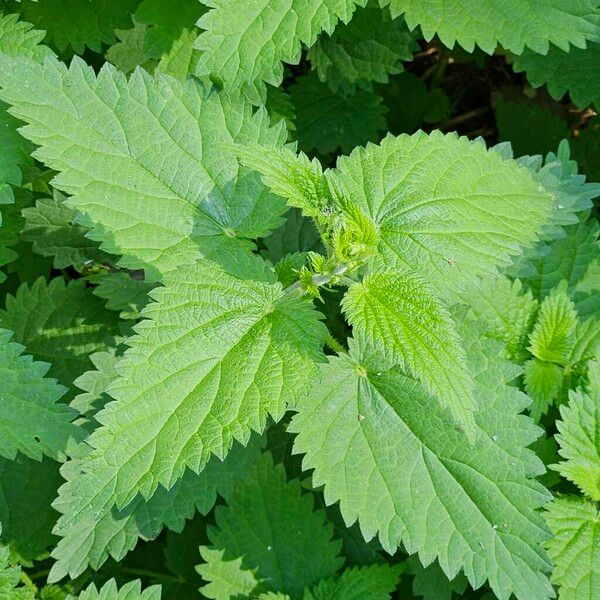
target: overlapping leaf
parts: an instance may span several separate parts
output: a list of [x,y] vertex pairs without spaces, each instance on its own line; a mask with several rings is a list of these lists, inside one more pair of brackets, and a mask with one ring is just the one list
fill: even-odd
[[300,60],[301,44],[311,46],[322,31],[330,33],[340,20],[347,22],[358,5],[363,7],[367,0],[255,0],[208,0],[203,2],[212,9],[199,20],[198,25],[205,30],[198,38],[196,47],[203,52],[196,71],[199,75],[208,75],[221,82],[227,91],[241,91],[253,102],[260,103],[266,94],[265,82],[275,86],[279,85],[283,77],[283,62],[296,63]]
[[527,47],[541,54],[548,53],[549,44],[553,44],[566,51],[570,44],[583,49],[587,40],[600,41],[600,15],[598,0],[582,0],[566,3],[561,0],[450,0],[380,0],[381,5],[389,5],[393,16],[403,13],[410,28],[420,27],[425,38],[429,40],[436,34],[447,47],[453,47],[456,42],[470,52],[478,46],[491,55],[498,44],[518,55]]
[[492,340],[482,341],[480,332],[467,330],[469,366],[475,377],[479,412],[476,417],[479,431],[474,449],[422,387],[395,369],[382,371],[380,357],[353,342],[349,356],[334,358],[322,370],[322,382],[302,404],[290,427],[297,434],[295,450],[306,454],[303,466],[314,469],[313,484],[323,486],[326,503],[338,502],[347,525],[358,519],[365,539],[378,535],[383,546],[391,552],[402,543],[410,554],[416,551],[425,566],[437,558],[447,577],[453,578],[461,568],[473,587],[479,587],[487,579],[498,597],[507,599],[512,592],[519,600],[546,599],[553,593],[543,573],[550,568],[540,545],[548,536],[536,508],[549,500],[549,495],[532,477],[543,472],[543,465],[527,447],[539,433],[528,418],[517,414],[527,406],[529,399],[510,384],[518,369],[496,355],[500,349]]
[[23,355],[24,346],[11,341],[12,332],[0,328],[0,455],[13,460],[19,451],[30,457],[40,460],[43,454],[53,457],[64,456],[69,440],[80,438],[78,428],[71,423],[76,413],[65,405],[58,402],[65,392],[65,388],[57,384],[56,380],[45,378],[50,365],[40,362],[34,362],[31,356]]
[[168,77],[153,78],[142,71],[135,72],[129,80],[110,65],[105,65],[97,75],[79,59],[74,59],[69,68],[55,60],[48,60],[43,67],[31,61],[3,59],[0,63],[0,96],[13,105],[12,113],[29,124],[21,130],[26,137],[41,146],[35,156],[59,173],[52,183],[70,196],[69,205],[84,215],[80,223],[92,229],[88,237],[101,242],[103,250],[124,255],[122,265],[132,268],[146,268],[148,276],[154,279],[181,264],[193,263],[201,254],[220,253],[228,249],[252,247],[246,239],[265,235],[279,224],[284,205],[267,192],[257,176],[241,169],[235,157],[223,149],[223,142],[259,142],[267,148],[281,144],[286,134],[282,125],[270,130],[264,110],[253,114],[250,106],[240,100],[231,100],[197,81],[181,84]]

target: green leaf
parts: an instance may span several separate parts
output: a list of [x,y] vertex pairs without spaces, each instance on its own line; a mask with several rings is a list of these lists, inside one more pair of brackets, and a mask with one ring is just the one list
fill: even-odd
[[114,28],[127,29],[131,24],[131,16],[140,0],[120,0],[116,3],[112,0],[22,0],[20,11],[23,19],[46,31],[46,40],[50,42],[62,53],[68,54],[73,53],[82,54],[87,47],[100,53],[102,44],[112,44],[115,40]]
[[600,551],[597,540],[600,539],[600,517],[596,504],[586,499],[572,496],[556,498],[548,507],[546,514],[546,520],[554,536],[547,544],[548,550],[554,565],[552,580],[559,588],[559,600],[593,600],[597,597],[598,587],[597,575],[600,570]]
[[[86,287],[83,279],[75,280],[65,284],[65,280],[58,276],[48,283],[41,277],[30,286],[26,284],[21,285],[14,296],[8,295],[6,299],[6,310],[0,310],[0,326],[14,331],[14,340],[25,346],[28,352],[36,359],[50,363],[48,374],[56,378],[64,385],[72,389],[73,381],[91,367],[90,354],[116,345],[120,333],[117,315],[105,309],[102,301],[94,296]],[[70,392],[66,398],[74,396]]]
[[[193,263],[202,255],[252,247],[248,239],[264,236],[280,224],[285,205],[266,191],[258,176],[240,168],[235,156],[223,149],[224,142],[259,142],[267,149],[281,144],[286,137],[283,125],[270,129],[264,109],[254,113],[248,103],[228,99],[200,82],[190,80],[182,84],[170,77],[153,78],[143,71],[136,71],[129,80],[111,65],[105,65],[97,74],[76,57],[69,68],[56,60],[48,60],[43,67],[31,61],[21,60],[11,61],[5,57],[0,62],[1,97],[13,106],[12,113],[29,124],[21,130],[26,137],[41,146],[35,153],[36,158],[60,173],[53,180],[53,186],[72,196],[67,203],[81,215],[79,222],[90,229],[89,238],[102,242],[102,250],[124,256],[120,264],[131,269],[146,268],[148,277],[153,280],[182,264]],[[30,90],[24,97],[23,88]]]
[[[556,200],[555,209],[549,220],[543,227],[542,240],[549,241],[565,237],[565,226],[579,223],[586,216],[584,212],[593,206],[593,200],[600,195],[600,185],[596,183],[586,183],[586,177],[578,173],[578,164],[570,156],[570,149],[567,141],[563,140],[559,145],[556,154],[548,153],[544,159],[540,156],[525,156],[517,159],[517,163],[530,169],[534,175],[534,179],[543,185],[546,191],[554,195]],[[525,255],[536,250],[535,246],[530,252],[526,251]]]
[[446,46],[452,48],[456,42],[470,53],[476,45],[491,55],[498,44],[516,54],[521,54],[526,46],[545,56],[551,43],[566,51],[570,44],[583,49],[587,40],[599,41],[600,15],[597,0],[584,0],[566,4],[561,0],[466,0],[430,0],[425,3],[420,0],[379,0],[382,5],[389,5],[393,16],[403,14],[410,28],[420,27],[426,40],[430,40],[436,34]]
[[386,137],[379,146],[370,145],[338,160],[337,169],[325,172],[329,185],[341,196],[353,200],[379,229],[379,254],[373,261],[374,266],[390,268],[412,268],[435,288],[443,297],[447,297],[479,275],[496,274],[496,267],[508,265],[509,257],[534,242],[543,222],[550,216],[554,202],[524,168],[519,168],[513,161],[503,160],[496,151],[487,151],[482,143],[436,132],[429,135],[420,132],[410,136]]
[[403,569],[401,565],[391,565],[384,564],[366,566],[361,568],[357,567],[345,570],[337,579],[332,579],[320,582],[316,587],[304,593],[303,600],[390,600],[398,584],[399,576]]
[[515,57],[514,68],[516,72],[526,72],[527,78],[535,88],[546,84],[551,96],[558,100],[568,92],[573,102],[582,109],[593,103],[600,109],[600,76],[597,71],[600,63],[600,43],[588,43],[586,48],[571,48],[568,52],[552,46],[546,55],[541,55],[527,50],[520,56]]
[[66,198],[57,191],[52,198],[42,198],[37,200],[35,206],[26,208],[21,212],[26,221],[20,238],[32,243],[34,252],[46,256],[53,257],[53,266],[57,269],[63,269],[73,266],[80,270],[87,261],[101,261],[107,257],[98,248],[98,244],[86,237],[87,229],[75,223],[76,213],[65,202]]
[[559,433],[556,438],[560,446],[559,453],[564,460],[554,467],[564,477],[579,486],[585,494],[594,500],[600,500],[600,441],[598,433],[598,423],[600,423],[600,364],[597,360],[590,363],[590,376],[589,393],[581,390],[571,394],[569,403],[560,407],[562,421],[557,421],[557,426]]
[[564,381],[563,369],[558,365],[551,362],[546,362],[535,358],[526,362],[524,366],[524,378],[525,390],[532,399],[532,404],[530,408],[530,414],[535,421],[538,421],[541,415],[547,413],[548,409],[556,400],[563,387]]
[[147,26],[135,20],[133,29],[116,29],[115,32],[118,41],[109,48],[105,55],[107,60],[117,67],[122,73],[128,73],[132,71],[137,67],[142,67],[151,72],[155,64],[145,52],[145,48],[147,33]]
[[[163,55],[156,67],[155,73],[164,73],[173,77],[182,82],[186,80],[189,74],[195,72],[196,67],[200,54],[193,46],[194,41],[197,37],[197,31],[193,29],[183,31],[180,37],[175,40],[169,52]],[[277,123],[277,120],[272,120],[273,125]]]
[[50,581],[56,581],[67,575],[77,577],[89,566],[95,569],[100,568],[110,555],[117,561],[136,546],[139,538],[152,539],[158,536],[164,526],[181,533],[187,520],[191,519],[197,511],[204,515],[211,511],[217,500],[217,494],[228,500],[237,484],[245,478],[252,464],[256,462],[260,455],[261,440],[256,435],[245,448],[236,443],[223,461],[214,456],[199,475],[187,470],[179,481],[168,490],[160,486],[147,502],[138,496],[131,504],[121,511],[116,510],[110,501],[105,504],[106,496],[82,498],[83,491],[80,468],[89,452],[83,444],[80,448],[81,454],[62,468],[61,472],[67,482],[60,490],[54,506],[62,515],[53,533],[63,537],[52,554],[56,561],[49,576]]
[[[161,596],[161,586],[151,586],[142,591],[141,582],[138,580],[127,583],[119,588],[115,580],[111,579],[104,584],[99,590],[93,582],[75,598],[79,600],[160,600]],[[74,596],[68,596],[66,600],[75,600]]]
[[116,368],[119,357],[117,353],[117,349],[113,348],[106,351],[98,352],[88,355],[94,369],[87,371],[74,380],[73,384],[82,391],[71,401],[70,406],[74,408],[83,416],[91,416],[95,414],[100,410],[111,400],[106,391],[110,385],[118,376],[118,372]]
[[391,19],[389,11],[380,9],[373,3],[364,8],[358,8],[349,23],[338,25],[331,35],[324,34],[318,37],[316,44],[309,49],[308,56],[321,81],[326,82],[333,91],[354,92],[357,86],[371,91],[373,82],[388,83],[388,75],[400,73],[403,69],[400,61],[412,59],[413,50],[417,49],[418,45],[402,19]]
[[[191,30],[199,19],[207,10],[206,5],[198,0],[171,0],[167,4],[162,0],[142,0],[135,14],[136,19],[149,26],[145,44],[145,50],[150,58],[160,59],[162,55],[170,51],[174,42],[179,38],[185,29]],[[190,38],[190,45],[195,40]]]
[[504,343],[508,353],[512,360],[518,363],[523,363],[528,336],[533,326],[537,314],[538,302],[534,299],[530,290],[525,290],[519,279],[512,281],[504,275],[496,278],[485,278],[472,287],[465,290],[461,295],[462,302],[469,307],[470,312],[480,321],[485,324],[485,335]]
[[0,545],[0,598],[3,600],[34,600],[34,593],[29,588],[19,585],[21,570],[19,566],[12,566],[9,555],[9,549]]
[[202,589],[202,595],[212,600],[228,600],[242,596],[249,596],[259,583],[253,571],[242,567],[242,557],[230,560],[224,558],[225,550],[214,549],[204,546],[200,546],[200,553],[204,562],[197,567],[198,572],[207,583]]
[[331,206],[332,200],[331,194],[320,163],[315,157],[311,161],[303,152],[296,155],[292,149],[287,147],[277,149],[267,150],[257,145],[237,146],[233,149],[243,164],[259,173],[262,177],[263,182],[276,194],[286,199],[289,206],[299,208],[305,216],[318,219],[324,217],[324,211]]
[[[300,482],[295,480],[286,483],[286,474],[282,464],[274,465],[271,455],[267,453],[252,467],[249,478],[238,486],[229,500],[227,507],[217,507],[215,514],[216,527],[209,527],[208,536],[214,548],[225,551],[224,560],[242,558],[242,568],[253,573],[266,591],[284,592],[295,598],[301,597],[304,588],[313,585],[322,579],[333,575],[344,562],[338,555],[341,543],[332,540],[333,526],[326,524],[324,511],[314,511],[314,501],[311,494],[302,494]],[[206,579],[205,572],[200,568],[199,573]]]
[[319,234],[313,222],[309,219],[303,216],[299,209],[291,208],[286,215],[286,219],[283,225],[274,231],[272,235],[264,239],[265,248],[261,253],[265,258],[275,263],[290,254],[299,253],[304,253],[312,251],[319,251],[322,247]]
[[408,272],[400,273],[384,272],[365,276],[361,283],[352,284],[342,301],[342,308],[350,323],[356,336],[363,338],[380,353],[390,358],[422,383],[425,389],[438,399],[441,405],[448,408],[459,425],[464,428],[469,438],[473,439],[475,424],[473,413],[476,405],[473,396],[474,381],[466,365],[466,357],[453,320],[441,301],[433,294],[422,279]]
[[348,22],[357,6],[365,6],[366,0],[233,0],[207,0],[203,3],[212,9],[199,20],[198,26],[206,31],[199,36],[196,46],[202,53],[197,70],[198,75],[210,75],[212,79],[221,83],[227,91],[240,91],[253,103],[262,103],[266,93],[265,82],[278,87],[283,78],[283,62],[297,64],[301,54],[301,44],[312,45],[320,32],[331,33],[339,21]]
[[566,235],[549,243],[539,252],[530,257],[517,269],[517,273],[525,284],[530,288],[535,297],[542,298],[546,296],[563,280],[567,280],[568,288],[572,290],[583,278],[593,261],[600,260],[600,242],[598,238],[600,231],[600,226],[595,219],[585,220],[586,214],[579,223],[565,228]]
[[94,295],[106,300],[106,309],[120,311],[120,319],[139,319],[143,308],[150,302],[150,292],[154,289],[155,285],[140,278],[140,273],[111,272],[90,276],[89,280],[97,285],[93,290]]
[[62,482],[59,472],[59,464],[51,459],[45,458],[39,462],[18,454],[12,461],[0,457],[0,521],[2,525],[1,542],[10,546],[12,552],[23,561],[31,561],[41,557],[50,545],[56,543],[57,539],[50,533],[59,515],[50,505],[56,497],[58,488]]
[[475,397],[481,399],[476,417],[478,428],[477,442],[473,448],[431,396],[416,382],[395,369],[383,371],[380,357],[366,354],[366,349],[352,340],[349,355],[331,359],[322,369],[322,380],[299,406],[290,428],[297,436],[294,451],[305,453],[303,468],[314,469],[313,486],[323,486],[326,503],[338,502],[347,525],[357,520],[367,541],[377,534],[384,548],[391,553],[402,543],[409,553],[417,553],[425,566],[437,558],[446,576],[452,580],[461,568],[475,589],[487,579],[497,596],[506,600],[512,592],[520,600],[546,599],[553,595],[544,573],[550,568],[540,543],[548,537],[537,508],[549,500],[549,494],[532,478],[545,470],[540,460],[526,447],[540,434],[529,418],[518,414],[530,400],[509,383],[513,381],[519,369],[497,356],[499,349],[495,342],[481,338],[481,332],[463,320],[463,339],[468,341],[467,358],[476,383]]
[[561,140],[570,137],[570,132],[565,122],[557,115],[536,105],[531,105],[504,100],[500,100],[495,104],[494,109],[498,131],[498,137],[500,141],[510,141],[516,155],[544,154],[557,148]]
[[0,328],[0,396],[3,400],[0,404],[0,456],[12,459],[20,452],[39,461],[45,455],[56,458],[64,456],[69,439],[80,437],[78,428],[71,423],[76,413],[66,405],[57,403],[66,390],[52,379],[45,378],[49,365],[41,362],[34,362],[31,356],[23,355],[24,346],[11,341],[12,332]]
[[246,262],[244,279],[207,262],[180,269],[165,278],[165,287],[155,291],[156,302],[145,307],[143,320],[130,342],[131,347],[117,366],[120,376],[107,391],[117,401],[109,404],[96,418],[102,424],[87,441],[93,449],[75,472],[69,495],[78,501],[65,501],[61,529],[65,536],[73,526],[77,530],[81,512],[90,513],[93,522],[103,518],[115,502],[121,507],[131,502],[139,491],[148,499],[160,484],[170,489],[182,475],[186,466],[198,473],[213,453],[224,458],[235,438],[246,445],[252,430],[263,430],[268,416],[280,419],[287,407],[298,402],[315,376],[325,332],[317,314],[306,299],[287,296],[260,259],[251,260],[242,253],[238,258],[238,270]]
[[593,181],[600,182],[600,161],[598,157],[600,156],[600,119],[598,117],[590,119],[586,128],[581,130],[580,134],[576,140],[573,140],[572,145],[574,156],[579,163],[584,173]]
[[291,100],[296,114],[296,136],[301,150],[305,152],[317,151],[322,154],[335,153],[339,148],[344,153],[348,153],[356,146],[363,145],[370,141],[377,142],[386,129],[385,110],[381,98],[372,92],[360,90],[348,95],[332,92],[328,86],[320,81],[314,72],[306,76],[299,77],[290,89]]
[[[0,201],[0,267],[15,261],[19,258],[18,252],[20,237],[25,224],[25,220],[22,215],[22,210],[28,207],[33,202],[33,197],[31,193],[21,188],[16,188],[13,190],[10,186],[6,186],[9,191],[9,198],[10,203],[5,205]],[[6,279],[6,275],[0,270],[0,283]],[[2,195],[2,186],[0,183],[0,195]],[[15,267],[12,264],[8,269]]]
[[575,341],[574,335],[577,319],[577,314],[571,301],[561,288],[557,288],[542,302],[534,328],[529,338],[530,344],[529,349],[533,355],[542,361],[563,365],[567,364]]
[[460,572],[451,582],[446,576],[443,571],[436,562],[431,563],[428,567],[423,567],[417,557],[413,554],[408,560],[410,571],[414,573],[412,588],[414,594],[427,600],[451,600],[454,593],[463,594],[467,587],[467,580]]
[[49,48],[41,44],[46,32],[33,29],[33,25],[30,23],[19,21],[19,16],[15,14],[7,14],[0,16],[0,52],[11,57],[22,56],[41,61],[46,57],[54,54]]

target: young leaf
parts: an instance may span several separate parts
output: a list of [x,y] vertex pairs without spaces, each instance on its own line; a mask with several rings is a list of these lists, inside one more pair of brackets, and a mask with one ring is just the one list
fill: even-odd
[[400,574],[403,570],[401,565],[393,565],[382,564],[347,569],[336,579],[331,579],[323,581],[313,588],[304,592],[303,600],[390,600],[397,586]]
[[266,453],[253,467],[247,480],[236,488],[226,507],[217,507],[215,514],[216,527],[209,527],[208,536],[215,549],[225,549],[224,559],[229,560],[241,557],[243,570],[251,570],[266,591],[285,592],[293,598],[299,598],[305,588],[333,575],[344,562],[338,555],[340,543],[332,540],[333,527],[325,522],[324,511],[313,511],[314,500],[311,494],[302,494],[300,482],[295,480],[286,483],[286,474],[282,464],[274,465],[270,454]]
[[197,566],[197,571],[207,583],[202,589],[203,596],[212,600],[229,600],[241,597],[248,597],[260,584],[253,570],[242,567],[242,557],[229,560],[224,559],[225,550],[201,546],[200,553],[204,562]]
[[547,297],[542,302],[534,328],[529,338],[530,344],[529,349],[533,355],[542,361],[563,365],[567,364],[570,355],[575,342],[574,335],[577,319],[577,315],[572,302],[564,292],[564,287],[556,290]]
[[588,39],[598,41],[600,21],[597,0],[582,0],[572,3],[565,3],[561,0],[480,0],[475,3],[471,0],[429,0],[425,3],[420,0],[379,0],[382,5],[389,5],[393,16],[403,14],[410,28],[420,27],[425,38],[429,40],[436,34],[446,46],[452,48],[456,42],[471,53],[476,45],[491,55],[498,44],[516,54],[521,54],[526,46],[545,56],[551,43],[566,51],[570,44],[583,49]]
[[380,358],[352,341],[350,355],[331,359],[322,369],[322,382],[314,388],[309,398],[301,403],[290,427],[297,435],[294,451],[305,453],[303,467],[314,469],[313,485],[323,486],[326,503],[338,502],[347,525],[358,520],[366,540],[378,535],[383,547],[391,553],[402,543],[410,554],[416,552],[425,566],[437,558],[447,577],[452,579],[461,568],[475,589],[487,579],[498,597],[505,599],[512,593],[520,600],[543,600],[554,595],[544,574],[550,566],[540,545],[548,536],[537,509],[551,497],[532,477],[541,474],[545,467],[527,447],[540,433],[528,418],[517,414],[527,406],[529,399],[510,384],[519,370],[498,356],[499,346],[491,340],[481,340],[481,331],[464,322],[469,367],[475,378],[479,410],[475,417],[479,430],[474,448],[421,386],[395,369],[382,371]]
[[583,498],[569,496],[556,498],[547,508],[546,519],[554,537],[546,543],[549,554],[554,564],[552,580],[559,588],[559,600],[593,600],[597,597],[599,589],[597,575],[600,570],[600,551],[597,541],[600,537],[600,516],[596,503]]
[[11,565],[10,557],[8,548],[0,545],[0,598],[8,600],[34,600],[34,594],[32,590],[24,586],[20,585],[20,577],[21,571],[20,567]]
[[528,171],[490,151],[481,143],[438,132],[427,134],[420,132],[410,136],[386,137],[379,146],[370,145],[338,160],[337,169],[325,172],[329,185],[342,197],[352,199],[380,230],[379,255],[373,261],[374,265],[389,268],[412,268],[445,297],[474,279],[475,275],[496,274],[496,267],[507,266],[510,257],[533,242],[543,223],[550,215],[554,204],[551,197],[534,181]]
[[560,446],[559,453],[564,460],[554,467],[564,477],[579,486],[585,494],[594,500],[600,501],[600,441],[598,433],[598,425],[600,421],[600,364],[597,360],[590,363],[590,376],[589,393],[581,390],[571,394],[569,403],[560,407],[562,421],[557,421],[557,426],[559,433],[556,438]]
[[31,356],[23,355],[24,346],[11,341],[12,332],[0,328],[0,419],[0,455],[13,460],[18,452],[40,461],[43,454],[55,458],[64,455],[70,438],[80,439],[80,430],[71,422],[76,413],[66,405],[57,403],[67,390],[52,379],[44,378],[49,367],[46,363],[34,362]]
[[224,86],[225,90],[237,92],[241,90],[250,101],[261,104],[266,94],[265,82],[278,87],[283,77],[283,63],[299,63],[302,43],[311,46],[321,31],[330,33],[340,20],[347,22],[351,17],[357,5],[364,6],[367,0],[290,0],[273,2],[269,0],[207,0],[203,2],[212,9],[199,20],[198,26],[206,31],[199,36],[196,46],[202,53],[197,69],[198,75],[209,75]]
[[519,279],[512,281],[506,276],[501,276],[497,278],[486,278],[466,290],[461,296],[462,301],[479,321],[486,324],[486,335],[501,342],[505,345],[511,359],[515,362],[522,363],[528,336],[533,326],[537,313],[538,303],[529,289],[525,289]]
[[551,362],[547,362],[534,358],[526,362],[524,366],[524,381],[526,393],[532,398],[532,404],[530,408],[530,414],[535,421],[539,420],[541,415],[547,413],[548,409],[557,399],[564,383],[564,373],[562,368],[557,364]]
[[437,398],[443,407],[448,407],[457,423],[464,428],[471,440],[475,432],[473,387],[474,383],[466,365],[466,357],[453,320],[441,302],[421,279],[408,272],[403,273],[385,272],[368,275],[359,283],[351,285],[342,302],[342,308],[352,326],[356,336],[362,336],[382,354],[389,356],[422,383],[425,389]]
[[0,62],[0,96],[13,106],[12,113],[29,124],[21,130],[24,136],[40,146],[34,155],[60,174],[52,180],[55,187],[73,196],[67,203],[80,214],[80,224],[91,228],[89,238],[102,242],[102,250],[124,256],[120,264],[133,269],[146,268],[148,277],[153,280],[182,264],[191,264],[203,255],[252,246],[248,239],[266,235],[280,224],[285,205],[266,191],[258,176],[242,169],[231,152],[224,151],[224,142],[260,142],[267,150],[284,142],[285,131],[282,125],[270,129],[264,109],[253,114],[249,104],[220,95],[203,83],[190,80],[182,84],[169,77],[154,79],[142,70],[136,71],[129,80],[111,65],[105,65],[98,74],[76,57],[69,68],[55,60],[47,60],[44,66],[28,60],[11,60],[4,57]]

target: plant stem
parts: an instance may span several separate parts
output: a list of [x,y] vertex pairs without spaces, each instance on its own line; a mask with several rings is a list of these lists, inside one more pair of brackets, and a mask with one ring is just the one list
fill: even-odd
[[347,352],[346,348],[330,333],[328,333],[325,339],[325,344],[333,351],[338,355]]
[[[345,273],[348,269],[347,265],[340,263],[333,270],[323,273],[317,273],[312,276],[311,282],[315,287],[320,287],[329,283],[335,278]],[[307,290],[302,281],[297,281],[286,289],[286,294],[291,295],[298,293],[301,295],[305,294]]]
[[21,570],[20,577],[21,582],[35,595],[38,593],[38,589],[31,579],[27,574],[25,571]]
[[122,572],[137,576],[150,578],[157,579],[164,579],[173,580],[179,582],[184,581],[176,576],[165,573],[157,572],[149,570],[132,567],[123,566],[120,568],[121,572]]

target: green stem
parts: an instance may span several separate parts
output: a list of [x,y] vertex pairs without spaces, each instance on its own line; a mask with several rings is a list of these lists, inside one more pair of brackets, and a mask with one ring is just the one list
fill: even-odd
[[346,348],[330,333],[328,333],[325,339],[325,344],[333,351],[337,354],[342,354],[347,352]]
[[21,582],[35,595],[38,593],[38,589],[31,579],[27,574],[25,571],[21,570],[20,577]]
[[[311,281],[312,285],[319,287],[326,285],[336,278],[344,274],[348,269],[347,265],[340,263],[333,270],[323,273],[317,273],[312,276]],[[284,291],[289,295],[298,294],[303,295],[308,291],[302,281],[298,280]]]
[[46,569],[38,571],[37,571],[28,576],[33,581],[39,579],[48,575],[50,571],[50,569]]
[[150,578],[157,579],[166,579],[180,582],[184,581],[182,579],[173,575],[166,573],[157,572],[149,570],[132,567],[122,566],[119,571],[137,576]]

